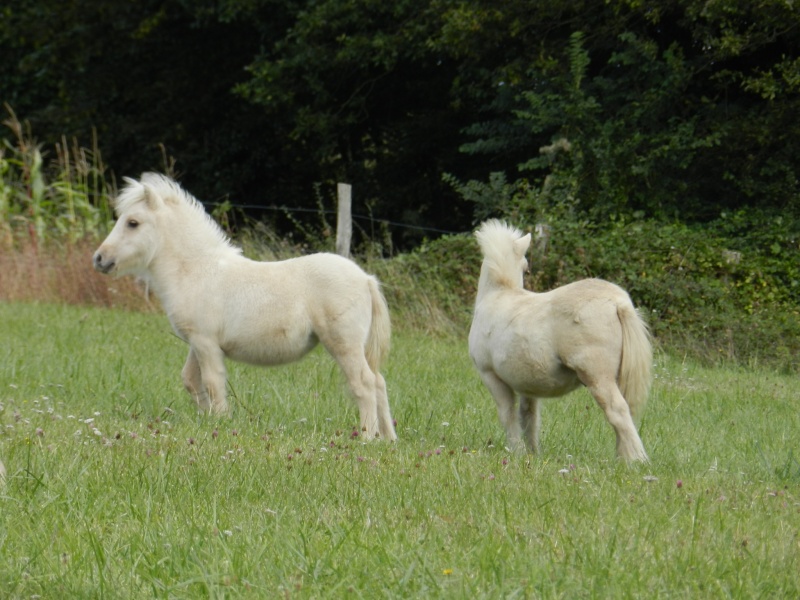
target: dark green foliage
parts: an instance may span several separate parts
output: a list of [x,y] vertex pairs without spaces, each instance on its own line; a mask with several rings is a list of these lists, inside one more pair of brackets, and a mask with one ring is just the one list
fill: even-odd
[[434,335],[455,335],[460,337],[466,334],[471,318],[480,265],[480,252],[472,237],[467,235],[448,235],[432,241],[425,241],[411,252],[397,255],[388,260],[369,261],[365,268],[379,276],[392,313],[393,327],[403,330],[422,330]]
[[[222,0],[218,2],[89,0],[71,2],[11,0],[0,9],[0,97],[32,124],[48,152],[63,135],[86,142],[96,128],[103,156],[118,177],[165,166],[173,156],[183,181],[200,199],[247,204],[313,208],[313,185],[346,180],[354,186],[355,210],[381,218],[455,231],[473,226],[472,206],[441,179],[446,172],[463,181],[484,181],[492,172],[504,173],[511,186],[522,174],[532,188],[547,189],[595,220],[621,213],[707,223],[726,211],[753,206],[797,213],[800,145],[800,13],[787,0],[764,0],[751,4],[695,0],[661,2],[561,0],[442,0],[277,2],[273,0]],[[394,242],[407,249],[422,240],[393,231]]]
[[[430,308],[435,304],[460,323],[472,300],[468,274],[479,269],[471,239],[457,237],[424,243],[416,225],[463,232],[489,216],[503,216],[517,225],[550,224],[552,237],[532,276],[542,289],[591,274],[620,282],[651,312],[654,330],[665,345],[711,356],[766,357],[790,366],[797,362],[798,250],[796,221],[800,220],[800,12],[787,0],[736,3],[702,0],[660,2],[563,0],[442,0],[277,2],[273,0],[223,0],[219,2],[86,0],[72,2],[11,0],[0,9],[0,102],[8,102],[43,142],[37,163],[14,155],[19,136],[4,130],[5,166],[20,164],[22,176],[2,187],[3,232],[30,223],[39,236],[49,232],[43,212],[59,217],[52,230],[81,232],[80,212],[90,227],[108,216],[95,210],[107,186],[93,174],[109,165],[109,190],[115,177],[175,166],[183,185],[203,201],[316,210],[315,191],[327,198],[338,179],[354,184],[354,212],[413,225],[405,230],[381,228],[381,255],[420,247],[391,261],[407,279],[390,290],[401,305],[418,283]],[[104,163],[88,170],[63,205],[36,178],[72,161],[63,154],[89,139],[96,140],[88,157]],[[284,234],[311,228],[316,217],[293,216],[274,219]]]
[[[496,15],[513,31],[540,32],[543,40],[525,64],[511,54],[499,58],[492,54],[495,96],[484,103],[486,115],[467,130],[475,140],[462,146],[464,151],[502,160],[509,180],[523,173],[534,185],[569,196],[579,210],[600,220],[620,212],[631,214],[639,210],[654,217],[694,222],[713,221],[722,211],[757,205],[800,213],[800,173],[791,157],[800,153],[800,130],[795,115],[800,108],[800,62],[795,59],[800,41],[800,15],[784,2],[764,2],[757,7],[719,3],[667,3],[656,8],[636,2],[607,3],[590,8],[582,2],[565,2],[556,14],[540,2],[526,14],[515,4]],[[476,34],[494,38],[494,32],[480,31]],[[474,32],[462,30],[461,35],[475,37]]]
[[[800,247],[796,241],[783,250],[790,260],[777,264],[768,244],[765,248],[754,238],[727,236],[728,220],[701,228],[651,222],[614,222],[603,228],[565,223],[553,223],[550,249],[533,262],[532,285],[535,289],[546,289],[582,277],[599,277],[611,280],[628,290],[635,303],[646,310],[654,333],[664,347],[710,360],[723,359],[738,361],[761,360],[783,368],[795,369],[800,355],[800,324],[798,320],[800,297],[796,265],[800,259]],[[762,237],[764,229],[752,237]],[[785,230],[773,237],[781,238]]]
[[[282,152],[294,159],[288,166],[294,176],[331,185],[337,181],[353,182],[356,207],[366,205],[371,212],[383,218],[407,223],[435,225],[454,231],[469,226],[471,216],[462,201],[441,182],[441,171],[469,159],[458,153],[459,130],[467,123],[451,101],[450,91],[455,65],[445,54],[431,50],[427,42],[437,29],[436,8],[418,0],[406,0],[388,3],[381,0],[360,0],[344,3],[338,0],[323,0],[298,11],[285,35],[260,51],[248,67],[251,78],[236,87],[236,93],[262,108],[278,125]],[[410,241],[399,236],[396,241],[407,247]]]
[[451,235],[440,238],[434,241],[426,241],[411,253],[397,256],[392,262],[398,265],[403,265],[416,279],[425,281],[430,286],[427,291],[445,299],[444,304],[447,308],[457,305],[446,299],[447,295],[457,297],[459,304],[471,305],[474,301],[481,258],[479,249],[470,235]]
[[[759,7],[718,3],[666,3],[656,8],[636,2],[593,4],[566,1],[557,12],[546,3],[507,5],[505,10],[489,11],[488,3],[476,2],[450,20],[449,38],[472,62],[464,66],[475,74],[482,59],[473,49],[498,37],[505,23],[513,41],[543,39],[525,64],[514,51],[487,59],[503,66],[490,71],[495,92],[484,98],[485,116],[467,130],[474,140],[461,148],[469,154],[486,156],[489,169],[483,179],[466,182],[449,174],[444,180],[474,205],[477,219],[500,215],[517,225],[545,224],[551,228],[548,248],[534,257],[531,284],[539,291],[592,275],[622,284],[649,313],[654,331],[664,347],[710,359],[761,360],[796,370],[800,332],[798,324],[800,173],[791,157],[800,154],[798,121],[788,116],[799,111],[800,64],[789,49],[798,47],[798,13],[782,2],[764,2]],[[517,161],[513,168],[495,168],[494,162]]]
[[259,110],[231,94],[231,87],[247,78],[243,67],[259,46],[259,34],[250,23],[240,20],[223,22],[195,17],[192,4],[175,0],[138,2],[80,0],[76,2],[11,0],[4,8],[0,24],[0,102],[8,102],[23,121],[29,121],[42,144],[45,160],[52,158],[52,146],[64,136],[86,142],[95,131],[104,159],[118,177],[139,175],[144,170],[165,169],[170,156],[176,156],[183,181],[201,197],[212,201],[233,193],[243,201],[275,160],[263,152],[264,140],[272,138],[274,129]]

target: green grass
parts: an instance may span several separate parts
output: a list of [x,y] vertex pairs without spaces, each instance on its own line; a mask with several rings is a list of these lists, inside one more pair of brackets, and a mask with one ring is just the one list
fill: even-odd
[[317,351],[297,365],[268,370],[228,363],[233,418],[215,419],[196,415],[179,379],[186,350],[161,315],[46,305],[0,304],[0,455],[9,473],[0,494],[0,591],[3,598],[277,598],[423,598],[507,598],[798,597],[800,593],[800,381],[795,377],[735,368],[710,370],[658,355],[654,388],[641,431],[652,464],[628,468],[614,459],[614,434],[585,390],[545,405],[541,456],[509,455],[490,398],[470,366],[465,340],[399,332],[385,371],[400,442],[364,444],[350,436],[358,415],[329,356]]

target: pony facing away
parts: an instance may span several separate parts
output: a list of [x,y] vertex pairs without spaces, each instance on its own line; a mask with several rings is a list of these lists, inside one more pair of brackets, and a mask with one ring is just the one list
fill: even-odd
[[[581,280],[544,293],[534,293],[523,288],[523,273],[528,267],[525,256],[532,237],[495,219],[483,222],[476,234],[483,256],[473,320],[469,336],[469,352],[482,380],[495,400],[500,420],[506,430],[509,446],[516,450],[522,447],[521,436],[531,451],[537,452],[540,424],[540,398],[563,396],[582,384],[587,387],[616,433],[617,455],[627,461],[648,461],[633,419],[644,409],[651,381],[652,351],[647,327],[625,291],[610,282],[597,279]],[[517,394],[519,398],[519,410],[515,408]]]
[[368,438],[396,439],[384,379],[378,370],[389,348],[391,327],[387,304],[376,280],[353,262],[338,255],[322,253],[276,262],[257,262],[243,257],[195,198],[166,176],[146,172],[139,181],[126,178],[127,184],[113,204],[119,220],[93,257],[94,266],[99,272],[120,276],[133,275],[143,279],[158,297],[177,335],[191,346],[181,379],[202,412],[227,414],[225,358],[260,365],[275,365],[298,361],[320,342],[336,361],[344,373],[359,410],[361,431]]

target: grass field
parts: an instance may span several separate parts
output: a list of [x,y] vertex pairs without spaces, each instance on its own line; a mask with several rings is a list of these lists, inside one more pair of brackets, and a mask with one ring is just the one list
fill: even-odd
[[545,405],[541,456],[508,454],[491,399],[471,368],[464,339],[434,338],[408,332],[397,333],[385,372],[400,441],[363,443],[351,434],[358,415],[330,358],[319,350],[297,365],[268,370],[229,363],[230,420],[197,416],[179,378],[186,350],[161,315],[47,305],[0,303],[0,455],[8,475],[0,494],[0,597],[17,598],[688,598],[800,598],[800,379],[761,371],[702,368],[657,354],[655,385],[641,430],[652,464],[628,468],[614,459],[614,434],[585,390]]

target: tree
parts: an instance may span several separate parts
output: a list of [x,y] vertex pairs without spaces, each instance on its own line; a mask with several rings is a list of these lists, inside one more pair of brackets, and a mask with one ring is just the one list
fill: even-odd
[[0,22],[0,101],[8,101],[47,143],[74,135],[85,138],[95,126],[105,159],[120,176],[162,166],[164,153],[176,157],[184,184],[198,196],[211,201],[227,196],[240,204],[315,207],[314,186],[344,180],[354,185],[355,212],[450,230],[470,229],[475,208],[442,179],[484,181],[494,172],[489,188],[469,187],[472,198],[511,198],[519,208],[563,202],[599,221],[618,211],[702,221],[743,205],[797,211],[800,89],[800,15],[788,0],[735,4],[718,0],[671,0],[666,2],[566,0],[399,0],[391,4],[374,0],[220,0],[212,3],[183,0],[76,0],[72,2],[13,0],[3,5]]
[[380,0],[325,0],[306,5],[284,36],[269,47],[265,47],[249,67],[252,79],[236,88],[241,95],[260,106],[283,127],[284,151],[294,158],[290,172],[297,181],[319,180],[330,183],[341,180],[353,183],[355,200],[382,217],[459,229],[470,226],[470,216],[456,195],[441,183],[441,172],[460,162],[471,162],[457,152],[460,131],[469,120],[453,101],[450,93],[456,65],[446,52],[432,51],[426,41],[435,34],[438,21],[434,6],[426,0],[403,0],[388,3]]
[[263,151],[263,140],[274,138],[274,130],[262,111],[231,93],[234,86],[247,78],[244,67],[256,52],[262,33],[245,20],[209,20],[195,3],[175,0],[153,0],[132,3],[115,0],[78,0],[74,2],[11,0],[3,9],[5,18],[0,23],[0,46],[14,58],[0,69],[2,97],[22,117],[31,122],[33,131],[46,147],[66,136],[86,140],[95,128],[104,159],[118,175],[136,176],[145,169],[163,169],[168,155],[176,156],[186,185],[204,199],[215,200],[229,193],[243,198],[260,184],[259,173],[270,170],[272,155]]
[[[544,2],[525,12],[519,3],[502,12],[482,2],[459,3],[461,12],[449,21],[446,40],[473,62],[468,69],[481,73],[481,47],[497,45],[498,31],[517,32],[528,41],[540,40],[535,49],[521,55],[518,51],[491,57],[495,91],[485,104],[487,117],[469,128],[475,140],[462,148],[470,154],[488,154],[490,160],[505,156],[492,167],[512,176],[533,178],[537,200],[569,197],[598,217],[621,211],[700,221],[716,218],[721,211],[748,205],[796,211],[800,208],[799,170],[792,158],[799,151],[798,122],[790,116],[800,110],[800,64],[796,58],[800,45],[800,15],[786,2],[762,2],[758,5],[736,6],[721,2],[670,2],[652,6],[637,2],[593,3],[570,1],[555,3]],[[492,15],[491,28],[479,16]]]

